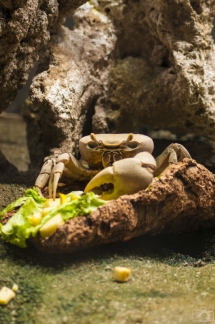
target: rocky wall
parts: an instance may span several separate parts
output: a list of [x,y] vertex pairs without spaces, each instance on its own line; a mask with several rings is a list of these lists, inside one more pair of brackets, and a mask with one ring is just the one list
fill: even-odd
[[36,61],[40,60],[41,56],[43,56],[43,52],[48,45],[50,41],[51,36],[63,22],[67,12],[71,12],[86,1],[80,0],[72,0],[68,1],[58,0],[19,0],[15,1],[5,0],[1,0],[0,3],[0,82],[1,89],[0,98],[0,112],[6,109],[15,98],[18,90],[23,87],[28,77],[30,71],[34,66]]
[[52,37],[45,68],[35,78],[31,87],[31,98],[34,104],[39,107],[45,152],[68,151],[74,151],[81,136],[88,134],[92,131],[96,133],[109,132],[142,132],[145,125],[157,128],[168,129],[177,134],[193,133],[215,139],[214,103],[215,97],[215,74],[214,44],[211,34],[213,17],[215,12],[214,0],[203,1],[175,0],[170,1],[156,0],[132,1],[118,0],[116,1],[90,1],[75,11],[75,30],[69,30],[62,27],[57,34]]

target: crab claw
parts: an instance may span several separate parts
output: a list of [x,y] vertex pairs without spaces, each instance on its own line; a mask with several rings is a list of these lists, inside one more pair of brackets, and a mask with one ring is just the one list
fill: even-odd
[[156,161],[150,153],[146,152],[142,152],[137,154],[134,158],[127,158],[113,163],[114,166],[108,167],[101,171],[89,182],[84,191],[87,192],[92,191],[97,188],[103,186],[107,185],[112,184],[112,189],[108,191],[102,193],[101,198],[105,200],[117,199],[120,196],[124,194],[133,194],[137,192],[146,188],[151,182],[153,178],[153,173],[156,168]]

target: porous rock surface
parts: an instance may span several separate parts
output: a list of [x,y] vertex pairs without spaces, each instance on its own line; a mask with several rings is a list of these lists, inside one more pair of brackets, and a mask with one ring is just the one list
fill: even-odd
[[[71,31],[67,28],[62,26],[57,35],[53,36],[49,56],[49,63],[45,71],[38,74],[34,79],[31,88],[31,96],[34,106],[38,107],[39,113],[39,122],[41,126],[43,137],[43,143],[46,153],[56,153],[58,150],[68,152],[78,149],[78,141],[83,134],[88,135],[92,128],[92,117],[97,99],[101,96],[102,92],[108,92],[109,62],[111,59],[116,38],[113,24],[109,18],[103,13],[97,11],[93,11],[93,7],[89,3],[77,10],[74,17],[76,21],[76,29]],[[108,131],[105,119],[101,117],[99,122],[101,131]],[[44,68],[43,64],[40,69]]]
[[[215,65],[214,44],[211,34],[212,28],[212,21],[215,11],[214,1],[185,0],[179,1],[148,0],[138,2],[134,1],[124,2],[123,19],[118,19],[114,15],[115,23],[122,26],[115,29],[123,31],[119,38],[120,58],[113,67],[111,75],[111,89],[109,110],[107,117],[112,121],[113,129],[119,132],[124,132],[130,129],[137,131],[145,123],[158,128],[168,129],[175,133],[193,133],[208,136],[214,139],[214,132],[215,122],[214,118],[215,80],[214,69]],[[128,41],[132,38],[134,44]]]
[[87,216],[80,216],[70,220],[58,228],[56,232],[49,237],[43,239],[39,238],[31,239],[38,249],[47,253],[70,253],[96,245],[122,240],[127,240],[133,237],[145,234],[176,233],[187,231],[195,231],[201,228],[215,227],[215,196],[214,192],[215,180],[215,176],[203,166],[190,159],[184,159],[184,161],[174,164],[166,169],[162,174],[162,176],[151,184],[149,189],[130,196],[123,196],[116,200],[111,201],[99,208],[94,212]]
[[215,136],[214,102],[215,98],[215,60],[214,43],[211,35],[213,18],[215,11],[215,0],[202,1],[198,0],[174,0],[170,1],[156,0],[127,1],[123,0],[93,0],[82,6],[75,12],[75,30],[67,30],[63,27],[52,39],[52,45],[49,49],[49,61],[36,77],[31,88],[31,98],[34,104],[39,106],[42,122],[41,122],[45,152],[53,152],[59,149],[73,151],[80,137],[93,131],[97,133],[108,132],[141,132],[145,124],[158,128],[163,128],[179,134],[190,133],[207,136],[214,140]]
[[56,31],[59,25],[61,25],[66,14],[73,11],[86,1],[80,0],[20,0],[14,1],[0,0],[0,73],[0,84],[1,88],[0,99],[1,99],[0,112],[6,109],[10,103],[14,100],[18,90],[24,85],[28,77],[29,72],[39,58],[42,50],[43,52],[50,41],[52,33]]

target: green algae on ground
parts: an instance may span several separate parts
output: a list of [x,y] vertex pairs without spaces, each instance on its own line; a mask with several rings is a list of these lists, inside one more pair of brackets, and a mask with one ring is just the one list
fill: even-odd
[[[161,324],[184,323],[193,323],[192,312],[203,307],[211,307],[215,313],[215,266],[214,262],[215,248],[215,232],[211,230],[207,233],[189,233],[181,235],[166,235],[153,238],[147,236],[139,237],[123,243],[119,242],[89,249],[85,251],[69,255],[55,256],[49,256],[37,251],[32,247],[23,250],[17,247],[0,241],[0,256],[1,260],[0,275],[0,287],[5,285],[11,288],[14,282],[19,285],[19,290],[15,298],[6,306],[0,306],[0,324],[60,324],[65,323],[86,324],[108,324],[157,323]],[[21,196],[26,186],[21,177],[19,182],[24,185],[0,185],[8,190],[3,191],[2,204],[9,203]],[[112,269],[118,265],[132,268],[131,280],[123,284],[117,283],[112,280]]]
[[[192,323],[192,311],[204,307],[214,307],[215,297],[215,268],[212,254],[205,251],[210,240],[210,248],[214,243],[214,233],[207,234],[177,236],[177,244],[175,246],[176,236],[166,236],[154,238],[148,237],[140,237],[125,243],[115,243],[93,248],[89,250],[69,255],[48,256],[37,251],[32,247],[25,250],[0,242],[1,265],[0,272],[0,285],[11,287],[14,282],[19,285],[19,291],[14,299],[6,306],[0,307],[0,323],[52,324],[71,323],[83,324],[88,323],[111,323],[115,324],[122,323],[128,324],[133,323]],[[126,283],[121,284],[113,281],[112,276],[112,270],[117,265],[130,267],[132,271],[131,279]],[[177,250],[184,249],[184,243],[188,244],[192,239],[196,253],[195,257],[172,251],[171,246]],[[199,262],[198,252],[207,256]]]

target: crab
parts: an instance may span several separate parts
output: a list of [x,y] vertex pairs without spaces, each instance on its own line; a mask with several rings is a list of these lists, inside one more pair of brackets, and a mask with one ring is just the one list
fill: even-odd
[[80,139],[79,144],[80,153],[84,161],[86,161],[87,165],[83,164],[79,161],[70,153],[63,153],[56,157],[46,157],[39,175],[36,180],[35,186],[42,195],[42,191],[49,181],[49,197],[55,199],[59,180],[62,175],[80,181],[89,181],[84,190],[85,193],[91,191],[99,193],[101,198],[105,200],[115,199],[124,194],[132,194],[147,188],[154,178],[164,171],[168,165],[183,160],[184,157],[191,158],[190,154],[182,145],[175,143],[168,146],[155,160],[152,154],[154,146],[153,141],[150,137],[140,134],[96,134],[93,133]]

